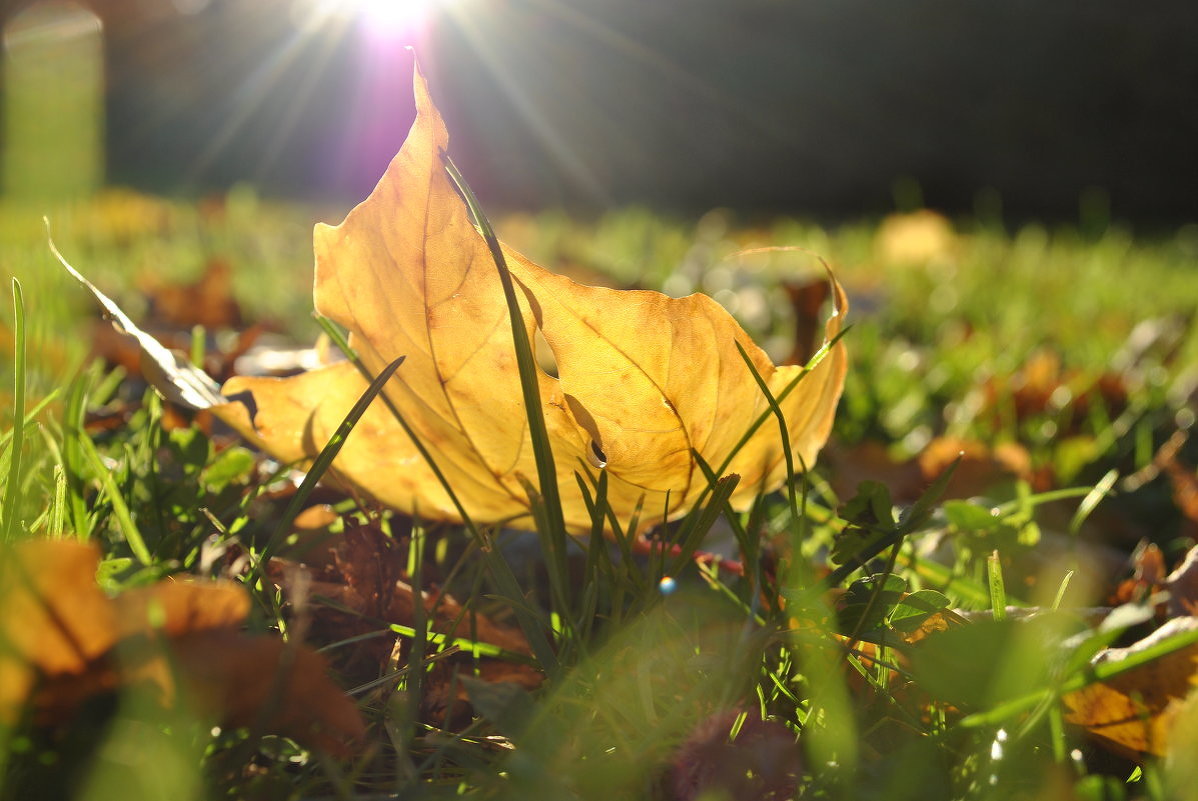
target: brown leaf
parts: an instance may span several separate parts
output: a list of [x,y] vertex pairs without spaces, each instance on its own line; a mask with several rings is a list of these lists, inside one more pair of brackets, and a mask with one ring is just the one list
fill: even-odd
[[783,363],[794,365],[802,365],[808,362],[822,344],[823,334],[820,330],[819,317],[820,310],[829,297],[830,289],[827,280],[810,280],[802,282],[785,282],[783,286],[795,317],[795,333],[792,351]]
[[[372,194],[337,227],[316,227],[316,310],[351,330],[351,342],[374,374],[400,355],[407,359],[385,392],[431,452],[469,514],[480,522],[503,522],[529,516],[529,503],[522,481],[536,476],[506,305],[495,265],[442,163],[449,136],[418,71],[414,79],[418,116],[409,137]],[[538,329],[554,353],[559,377],[538,373],[537,387],[557,467],[566,521],[572,531],[588,532],[592,520],[572,473],[606,462],[609,504],[625,520],[642,504],[645,527],[664,516],[674,517],[689,509],[706,483],[690,453],[695,450],[710,464],[743,477],[732,502],[740,508],[784,480],[785,465],[775,425],[764,424],[734,459],[731,449],[767,404],[735,347],[738,342],[775,395],[803,372],[799,366],[776,367],[719,305],[701,294],[675,300],[659,293],[587,287],[548,272],[509,249],[506,254],[530,341]],[[251,391],[258,410],[254,421],[237,405],[215,409],[233,426],[284,461],[313,459],[367,385],[354,367],[343,363],[288,379],[234,378],[223,387],[226,394]],[[376,403],[362,418],[334,466],[341,479],[385,503],[425,519],[458,521],[457,509],[386,407]],[[845,350],[839,343],[783,402],[794,451],[809,465],[827,438],[846,370]],[[825,338],[837,335],[847,306],[842,289],[833,284],[836,313],[825,325]]]
[[160,636],[175,637],[203,630],[239,626],[250,613],[250,599],[242,587],[232,582],[167,579],[152,586],[127,590],[112,600],[117,612],[119,637],[125,638],[151,631]]
[[1135,549],[1130,560],[1134,568],[1133,575],[1119,584],[1109,600],[1112,606],[1127,603],[1141,603],[1161,590],[1166,579],[1165,557],[1157,544],[1142,542]]
[[832,486],[841,497],[850,497],[862,481],[871,480],[886,484],[895,501],[911,501],[919,497],[939,475],[960,457],[960,462],[943,498],[968,498],[984,494],[996,485],[1017,479],[1028,480],[1039,489],[1044,489],[1044,480],[1032,472],[1030,456],[1024,447],[1015,443],[1002,443],[992,448],[980,441],[951,437],[938,437],[929,442],[916,458],[904,461],[894,459],[885,445],[876,441],[867,440],[850,448],[829,448],[828,459],[832,466]]
[[914,644],[938,633],[946,631],[955,626],[967,625],[968,621],[958,613],[950,609],[944,609],[932,614],[922,621],[919,626],[908,632],[901,633],[902,639],[908,644]]
[[[329,558],[314,553],[313,575],[307,586],[313,601],[306,609],[314,642],[332,641],[379,631],[382,624],[414,625],[419,602],[434,633],[491,645],[518,656],[516,660],[463,653],[438,661],[425,680],[424,708],[429,718],[443,724],[447,707],[457,712],[468,699],[462,683],[453,680],[455,672],[465,669],[484,681],[508,681],[533,690],[543,682],[543,674],[518,658],[532,655],[526,639],[519,630],[496,623],[487,616],[463,608],[450,594],[431,589],[418,595],[404,577],[408,551],[378,529],[370,526],[351,526],[327,548]],[[405,664],[408,639],[396,636],[367,638],[350,648],[340,648],[331,652],[339,671],[363,683],[374,679],[393,661]],[[268,573],[293,599],[296,594],[289,577],[296,566],[281,559],[273,560]]]
[[740,801],[769,801],[793,797],[803,772],[802,752],[794,733],[780,723],[764,720],[756,713],[749,715],[743,722],[734,740],[729,737],[739,713],[736,709],[705,719],[678,749],[672,760],[671,789],[676,801],[696,801],[701,798],[728,798]]
[[[1162,756],[1167,752],[1172,724],[1178,708],[1198,683],[1198,644],[1192,644],[1102,681],[1065,695],[1066,721],[1083,727],[1102,744],[1114,752],[1135,759],[1148,755]],[[1180,617],[1170,620],[1146,638],[1126,648],[1107,648],[1092,660],[1094,664],[1119,662],[1151,647],[1172,636],[1198,629],[1198,617]]]
[[95,582],[97,552],[93,546],[72,541],[32,540],[5,551],[0,566],[0,586],[7,588],[3,611],[5,651],[12,651],[40,670],[47,672],[72,672],[80,670],[111,647],[116,641],[116,617],[107,597]]
[[152,272],[143,281],[143,290],[149,297],[153,316],[159,324],[179,329],[187,330],[196,325],[201,325],[210,330],[241,327],[242,323],[241,311],[233,295],[232,266],[225,259],[211,259],[196,282],[184,285],[164,284]]
[[185,696],[198,713],[226,726],[255,725],[344,757],[347,745],[364,737],[364,727],[353,703],[328,679],[323,658],[304,646],[288,646],[275,638],[247,636],[237,631],[250,611],[249,597],[238,584],[170,579],[109,598],[94,581],[100,553],[93,545],[67,540],[30,540],[0,551],[0,582],[7,594],[0,611],[0,723],[14,724],[27,704],[39,726],[68,720],[91,695],[149,683],[165,704],[178,703],[181,682]]
[[171,652],[188,687],[201,709],[219,710],[221,724],[230,727],[253,727],[264,732],[281,734],[341,758],[352,756],[352,746],[362,743],[366,730],[355,704],[327,677],[328,666],[323,656],[305,646],[293,646],[275,638],[253,637],[227,630],[191,632],[172,641]]
[[992,448],[978,441],[949,437],[940,437],[930,442],[917,458],[924,486],[932,481],[960,456],[961,460],[947,490],[946,497],[968,498],[983,494],[996,484],[1014,479],[1032,480],[1032,472],[1030,456],[1024,447],[1015,443],[1001,443]]
[[887,445],[877,440],[868,439],[849,446],[834,440],[825,450],[824,457],[829,467],[831,484],[838,497],[851,498],[858,486],[864,481],[876,481],[883,484],[890,490],[892,498],[900,501],[916,498],[926,486],[918,465],[914,460],[895,459]]
[[1164,587],[1169,591],[1168,610],[1171,616],[1189,616],[1198,615],[1198,545],[1191,548],[1178,566],[1163,581]]
[[0,608],[0,702],[0,723],[11,724],[16,720],[39,674],[80,674],[116,644],[116,615],[107,598],[95,582],[97,554],[93,547],[70,541],[31,540],[16,547],[0,549],[0,587],[4,587],[5,599]]
[[1168,476],[1172,488],[1173,498],[1177,507],[1191,524],[1198,524],[1198,473],[1193,468],[1182,463],[1178,457],[1181,449],[1188,437],[1187,433],[1179,431],[1161,448],[1154,460],[1157,467]]

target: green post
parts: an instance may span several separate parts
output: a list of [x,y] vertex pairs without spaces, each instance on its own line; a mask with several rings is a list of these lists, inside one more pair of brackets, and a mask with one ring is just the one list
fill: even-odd
[[60,0],[40,0],[6,21],[3,34],[3,190],[6,197],[15,200],[56,201],[82,197],[94,192],[103,181],[104,67],[102,23],[95,14],[77,3]]

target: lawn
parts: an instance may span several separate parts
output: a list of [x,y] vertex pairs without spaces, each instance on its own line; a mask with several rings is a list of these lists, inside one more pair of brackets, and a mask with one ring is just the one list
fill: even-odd
[[[732,506],[730,483],[713,474],[696,509],[651,527],[657,509],[617,515],[601,472],[579,478],[598,537],[557,526],[545,484],[529,485],[536,519],[464,525],[405,515],[323,475],[325,468],[269,457],[213,416],[161,400],[133,345],[112,334],[93,298],[53,258],[39,210],[9,206],[0,211],[0,271],[19,279],[21,301],[0,320],[0,394],[5,601],[0,607],[0,784],[3,798],[597,798],[726,799],[1189,798],[1195,741],[1193,578],[1179,567],[1198,537],[1198,445],[1188,440],[1198,407],[1194,226],[1142,235],[1114,224],[1058,225],[947,218],[919,210],[850,223],[741,217],[719,209],[694,220],[627,208],[584,221],[561,213],[491,214],[500,239],[540,264],[587,284],[711,295],[778,362],[820,360],[828,265],[849,296],[848,373],[828,443],[808,472],[795,464],[783,488]],[[50,215],[50,234],[65,257],[137,323],[222,381],[236,372],[293,370],[335,347],[312,315],[312,224],[347,212],[274,202],[242,188],[194,204],[113,190]],[[22,543],[48,538],[70,550],[41,550]]]

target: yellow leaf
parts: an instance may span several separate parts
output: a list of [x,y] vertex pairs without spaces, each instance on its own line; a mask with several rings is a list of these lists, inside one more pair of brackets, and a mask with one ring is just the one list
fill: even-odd
[[921,265],[951,257],[958,247],[957,238],[949,221],[938,213],[925,209],[905,214],[894,214],[883,220],[875,235],[874,249],[877,256],[884,264]]
[[[374,374],[400,355],[407,358],[385,391],[432,454],[471,517],[487,523],[524,518],[530,506],[521,479],[535,480],[536,472],[514,354],[508,310],[494,261],[443,166],[449,136],[419,72],[414,79],[418,116],[406,142],[371,195],[337,227],[316,227],[315,309],[349,329],[353,346]],[[723,308],[702,294],[676,299],[654,292],[587,287],[549,272],[510,250],[505,251],[530,339],[538,329],[554,353],[559,376],[538,372],[540,400],[557,468],[567,526],[580,533],[590,529],[590,517],[572,474],[607,463],[610,506],[625,521],[641,501],[645,526],[667,515],[676,516],[691,508],[706,482],[691,453],[742,477],[732,503],[745,507],[759,491],[776,489],[786,476],[777,422],[768,419],[739,454],[729,459],[748,425],[769,407],[735,347],[739,343],[776,396],[801,373],[801,366],[776,367]],[[367,385],[352,365],[342,363],[288,379],[234,378],[223,387],[224,395],[251,391],[257,412],[253,422],[239,405],[213,410],[269,452],[286,461],[314,458]],[[426,519],[458,520],[454,505],[385,405],[377,401],[359,422],[333,467],[340,479],[383,502]],[[847,367],[844,347],[838,343],[782,403],[794,452],[809,466],[827,438]],[[824,327],[827,338],[837,335],[847,303],[834,282],[836,312]]]

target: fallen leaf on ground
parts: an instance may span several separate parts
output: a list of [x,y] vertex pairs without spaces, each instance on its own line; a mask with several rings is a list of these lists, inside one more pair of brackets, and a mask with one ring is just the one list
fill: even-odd
[[1019,423],[1041,416],[1050,415],[1057,427],[1058,437],[1079,433],[1096,405],[1112,420],[1127,408],[1129,388],[1126,374],[1108,371],[1096,375],[1076,369],[1066,368],[1061,353],[1055,348],[1045,345],[1032,351],[1014,375],[994,375],[981,386],[983,408],[980,414],[993,420],[998,428],[1008,424],[1010,415]]
[[[743,801],[762,801],[793,797],[803,771],[803,753],[794,733],[779,722],[764,720],[755,712],[749,715],[736,727],[740,712],[736,709],[713,715],[699,724],[673,755],[669,782],[676,801],[696,801],[702,798],[728,798]],[[735,738],[729,736],[733,729],[737,731]]]
[[51,250],[66,270],[92,293],[101,306],[105,314],[120,331],[136,340],[140,353],[140,366],[146,379],[170,402],[194,409],[221,409],[228,406],[228,399],[221,396],[219,386],[207,373],[191,364],[183,354],[169,349],[152,336],[139,328],[115,303],[70,265],[51,241]]
[[788,357],[784,360],[784,364],[799,365],[806,364],[821,346],[823,335],[820,330],[819,319],[820,310],[828,298],[830,289],[827,280],[808,280],[803,282],[789,281],[784,283],[783,288],[791,305],[795,321],[795,331],[793,348]]
[[215,258],[210,260],[198,278],[189,284],[164,283],[156,273],[147,273],[141,280],[141,290],[149,297],[152,316],[162,325],[189,331],[193,325],[201,325],[210,330],[241,327],[242,314],[233,294],[233,267],[227,260]]
[[97,694],[149,684],[164,704],[175,704],[183,696],[199,713],[224,726],[256,725],[343,757],[349,754],[348,746],[361,740],[366,732],[354,704],[328,679],[324,658],[309,649],[268,637],[252,637],[238,631],[250,611],[249,597],[240,586],[229,582],[167,580],[108,598],[94,580],[100,554],[93,545],[65,540],[31,540],[0,551],[0,583],[6,593],[0,621],[0,724],[15,724],[28,706],[37,725],[68,721],[84,701]]
[[0,550],[0,587],[5,587],[5,600],[0,609],[0,693],[0,723],[14,724],[33,688],[39,672],[47,675],[83,673],[91,663],[104,655],[116,643],[116,618],[114,609],[95,581],[97,553],[89,547],[38,540],[15,548]]
[[[418,117],[403,147],[372,194],[337,227],[316,226],[315,309],[351,330],[351,343],[374,374],[400,355],[407,359],[385,392],[432,453],[468,513],[478,521],[497,522],[526,517],[530,506],[522,481],[536,476],[504,294],[495,264],[442,162],[449,136],[419,71],[414,80]],[[748,422],[769,407],[735,348],[740,343],[775,396],[802,373],[801,366],[775,367],[720,305],[702,294],[676,299],[651,291],[623,291],[584,286],[544,270],[513,251],[505,251],[530,341],[538,329],[554,353],[559,378],[538,372],[538,391],[557,467],[567,526],[578,532],[590,531],[591,518],[572,473],[606,464],[609,504],[625,520],[643,503],[645,525],[661,518],[668,498],[670,518],[688,510],[706,484],[691,452],[743,478],[732,502],[740,507],[784,480],[785,466],[775,423],[763,425],[739,454],[731,455]],[[252,392],[257,417],[228,415],[232,424],[286,461],[313,458],[367,386],[353,365],[341,364],[288,379],[234,378],[225,385],[224,393]],[[423,519],[458,520],[456,508],[384,404],[375,403],[358,424],[335,465],[338,476],[386,503]],[[794,451],[809,465],[828,436],[846,370],[845,349],[839,343],[783,402]],[[835,284],[836,314],[826,323],[825,337],[837,335],[846,305],[842,290]]]
[[862,482],[870,480],[885,484],[895,501],[912,501],[919,497],[937,477],[960,457],[960,461],[943,497],[947,499],[960,499],[983,495],[997,485],[1015,480],[1026,480],[1039,490],[1048,488],[1045,479],[1033,472],[1029,453],[1023,446],[1016,443],[1000,443],[993,448],[980,441],[945,436],[933,439],[915,458],[903,461],[894,459],[885,445],[875,440],[866,440],[850,448],[830,448],[827,457],[831,467],[831,484],[839,496],[850,497]]
[[[451,595],[432,589],[418,593],[405,579],[407,549],[375,527],[354,525],[330,543],[323,553],[314,552],[307,566],[312,571],[305,584],[311,600],[305,607],[313,641],[330,642],[379,632],[388,625],[414,626],[418,602],[435,634],[497,647],[510,656],[475,656],[465,651],[437,662],[425,678],[424,712],[429,720],[444,724],[447,709],[459,710],[460,703],[468,700],[465,687],[453,677],[462,670],[488,682],[509,682],[530,690],[541,685],[544,674],[519,659],[532,656],[527,640],[518,629],[497,624],[485,615],[464,609]],[[342,674],[357,682],[367,683],[386,671],[389,661],[398,658],[400,666],[406,662],[408,639],[391,632],[385,637],[374,636],[360,641],[351,648],[339,648],[328,652]],[[289,576],[296,565],[283,559],[274,559],[267,574],[285,590],[285,597],[294,597]]]
[[[1168,750],[1171,729],[1181,705],[1198,684],[1198,643],[1193,643],[1153,660],[1064,696],[1065,721],[1082,727],[1108,749],[1134,759],[1141,759],[1146,755],[1164,756]],[[1133,657],[1169,638],[1198,630],[1198,617],[1178,617],[1167,622],[1146,638],[1126,648],[1107,648],[1092,659],[1092,664],[1115,663]]]
[[1131,577],[1120,582],[1108,600],[1111,606],[1129,603],[1143,603],[1163,589],[1167,571],[1164,554],[1155,543],[1141,542],[1132,553],[1130,561],[1134,569]]
[[886,264],[902,264],[917,265],[952,257],[959,247],[956,235],[951,224],[942,214],[926,209],[908,213],[890,215],[882,221],[874,238],[874,248],[877,258]]
[[1169,613],[1173,616],[1198,615],[1198,545],[1191,548],[1181,562],[1164,580],[1164,587],[1170,592],[1167,604]]
[[190,692],[201,710],[220,710],[221,724],[227,727],[261,727],[261,731],[286,735],[301,743],[343,758],[351,757],[365,736],[365,727],[355,704],[327,677],[328,663],[322,655],[305,646],[294,646],[276,638],[251,636],[227,629],[192,633],[178,638],[172,643],[171,654],[181,665]]
[[997,444],[991,447],[979,441],[948,437],[940,437],[933,440],[926,446],[917,459],[923,482],[929,484],[960,457],[960,461],[950,483],[945,497],[972,497],[983,494],[997,484],[1015,479],[1032,480],[1033,476],[1030,455],[1023,445],[1011,442]]
[[1188,438],[1188,433],[1179,431],[1159,450],[1154,460],[1155,465],[1169,477],[1175,505],[1192,525],[1198,525],[1198,474],[1193,467],[1184,464],[1179,458],[1180,451]]
[[[847,368],[845,347],[838,342],[810,372],[799,366],[776,367],[721,306],[702,294],[675,299],[656,292],[588,287],[551,273],[505,248],[529,340],[539,331],[553,352],[559,375],[536,374],[540,405],[557,467],[566,525],[577,533],[589,532],[592,518],[573,473],[606,469],[608,504],[621,520],[639,513],[643,528],[688,511],[708,484],[692,453],[723,473],[742,477],[730,501],[741,509],[786,479],[786,465],[776,423],[767,419],[740,451],[735,448],[751,422],[770,408],[736,347],[740,345],[775,397],[792,388],[781,402],[796,462],[811,465],[828,437]],[[351,344],[374,375],[401,355],[406,361],[384,392],[431,453],[467,512],[474,520],[493,524],[529,517],[530,504],[524,484],[537,475],[514,352],[509,313],[492,256],[444,167],[449,136],[419,71],[414,78],[418,115],[407,140],[372,194],[337,227],[319,225],[315,233],[317,311],[349,329]],[[88,285],[112,316],[162,365],[166,390],[212,411],[276,458],[300,463],[316,456],[368,385],[353,364],[340,363],[287,379],[234,377],[223,386],[225,397],[250,392],[256,413],[217,394],[211,381],[154,343],[93,286]],[[360,420],[329,474],[383,502],[425,520],[460,520],[458,509],[385,404],[375,402]],[[834,312],[823,329],[828,340],[839,334],[848,300],[833,280]]]

